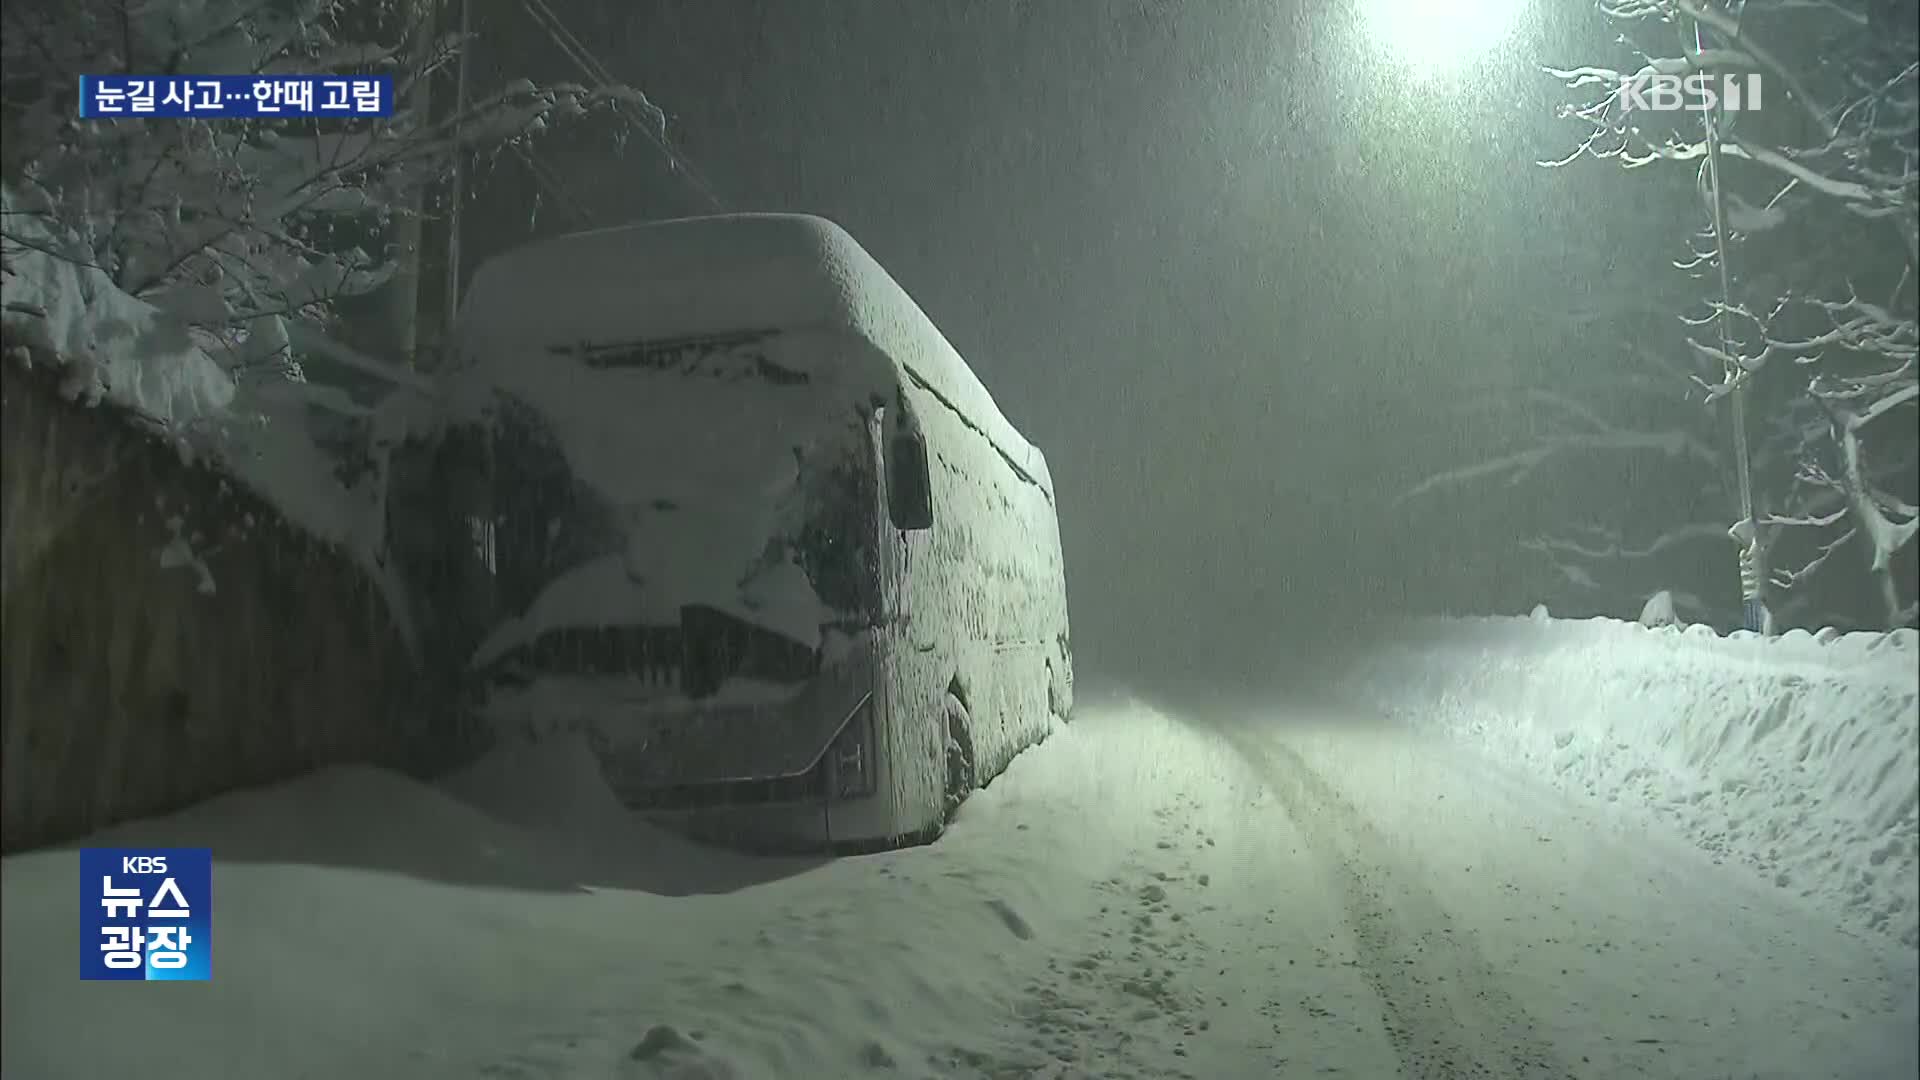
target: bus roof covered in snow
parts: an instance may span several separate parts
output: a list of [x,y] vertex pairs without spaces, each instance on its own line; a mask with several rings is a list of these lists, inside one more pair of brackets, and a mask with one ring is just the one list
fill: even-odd
[[525,346],[629,339],[670,340],[740,332],[808,329],[844,332],[867,342],[896,366],[892,378],[914,380],[982,432],[1011,466],[1053,498],[1053,487],[1043,455],[1019,434],[957,352],[901,286],[843,228],[821,217],[787,214],[743,214],[664,221],[572,234],[540,242],[485,263],[476,274],[463,303],[457,331],[470,360],[482,368],[498,363],[525,364]]

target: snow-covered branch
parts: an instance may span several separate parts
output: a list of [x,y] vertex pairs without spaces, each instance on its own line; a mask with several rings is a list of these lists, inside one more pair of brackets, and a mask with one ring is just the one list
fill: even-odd
[[1724,545],[1728,540],[1726,524],[1717,522],[1693,522],[1670,529],[1646,543],[1636,546],[1628,545],[1617,531],[1606,531],[1600,544],[1586,543],[1575,539],[1541,536],[1522,543],[1524,549],[1548,553],[1577,556],[1590,561],[1621,559],[1650,559],[1666,554],[1683,545],[1707,540]]
[[1831,120],[1791,67],[1782,63],[1744,28],[1739,17],[1711,4],[1693,0],[1676,0],[1676,7],[1682,14],[1709,27],[1728,44],[1727,48],[1711,51],[1739,58],[1739,62],[1733,65],[1708,61],[1703,50],[1698,66],[1702,68],[1751,64],[1760,68],[1783,83],[1815,125],[1830,139],[1835,133]]
[[1819,545],[1817,553],[1796,569],[1774,568],[1772,581],[1775,587],[1783,591],[1793,590],[1827,563],[1832,554],[1854,538],[1856,530],[1848,529],[1834,539]]
[[1769,526],[1824,528],[1843,520],[1847,513],[1845,507],[1825,514],[1772,515],[1762,515],[1759,520],[1762,525]]
[[1438,472],[1419,481],[1396,497],[1394,503],[1399,504],[1444,490],[1489,480],[1501,480],[1512,486],[1526,480],[1541,466],[1561,456],[1577,452],[1653,452],[1672,458],[1687,458],[1717,469],[1719,456],[1687,430],[1641,431],[1607,426],[1597,430],[1551,435],[1536,445],[1476,463]]
[[1902,194],[1899,188],[1874,187],[1862,182],[1827,175],[1803,164],[1779,150],[1764,145],[1754,140],[1730,134],[1726,150],[1731,155],[1764,165],[1843,202],[1861,204],[1870,209],[1883,205],[1898,205]]
[[1920,530],[1920,510],[1900,499],[1878,490],[1869,480],[1863,458],[1860,430],[1863,425],[1858,414],[1835,405],[1834,438],[1841,452],[1842,474],[1840,480],[1856,525],[1872,545],[1871,568],[1875,573],[1886,572],[1894,554],[1906,546]]

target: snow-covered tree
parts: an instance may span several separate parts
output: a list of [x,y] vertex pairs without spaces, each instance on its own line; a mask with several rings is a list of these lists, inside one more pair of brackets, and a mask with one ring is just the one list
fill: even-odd
[[[1727,491],[1752,493],[1731,527],[1692,518],[1647,524],[1637,544],[1615,537],[1544,537],[1531,545],[1577,573],[1718,532],[1748,546],[1752,584],[1780,615],[1802,622],[1832,621],[1834,569],[1848,561],[1871,576],[1881,604],[1874,621],[1893,626],[1915,621],[1915,604],[1900,596],[1901,578],[1911,582],[1920,510],[1916,510],[1916,268],[1920,263],[1920,147],[1920,31],[1908,10],[1890,4],[1865,9],[1817,0],[1602,0],[1601,10],[1619,26],[1626,63],[1548,70],[1585,98],[1562,111],[1587,129],[1576,150],[1549,168],[1597,158],[1629,171],[1675,167],[1696,170],[1700,212],[1674,265],[1699,282],[1668,371],[1689,381],[1692,401],[1708,405],[1717,419],[1657,432],[1602,417],[1598,402],[1573,411],[1566,428],[1516,456],[1435,476],[1418,491],[1535,464],[1558,451],[1667,451],[1675,465],[1718,473]],[[1759,75],[1764,92],[1759,110],[1655,111],[1640,108],[1621,88],[1651,75]],[[1638,372],[1612,371],[1603,384],[1639,377]],[[1642,581],[1640,595],[1667,583]]]
[[[350,550],[384,591],[403,632],[411,636],[408,606],[387,552],[388,452],[414,424],[431,423],[427,383],[389,356],[370,357],[343,344],[357,340],[344,300],[378,290],[408,258],[445,177],[462,161],[516,148],[562,121],[606,109],[631,126],[659,131],[664,115],[636,91],[614,84],[476,87],[473,96],[417,93],[446,69],[467,39],[437,32],[440,0],[7,0],[0,12],[0,316],[9,361],[60,368],[62,394],[86,402],[111,401],[172,440],[183,454],[208,454],[305,532]],[[221,118],[78,120],[79,75],[98,74],[379,74],[393,76],[399,110],[388,118]],[[377,376],[372,396],[305,378],[318,357]]]
[[[618,86],[508,84],[455,109],[424,110],[415,88],[446,65],[463,42],[430,26],[436,5],[377,0],[9,0],[0,17],[0,70],[5,70],[3,174],[11,197],[0,233],[9,248],[34,248],[104,272],[116,286],[191,326],[204,347],[242,376],[265,369],[296,375],[290,330],[328,330],[340,299],[376,290],[394,271],[402,228],[462,155],[491,152],[532,138],[557,121],[607,107],[657,127],[663,115],[636,91]],[[394,117],[375,119],[76,119],[78,75],[103,72],[221,74],[384,74],[394,76],[400,108]],[[14,227],[25,215],[38,219],[34,229]]]

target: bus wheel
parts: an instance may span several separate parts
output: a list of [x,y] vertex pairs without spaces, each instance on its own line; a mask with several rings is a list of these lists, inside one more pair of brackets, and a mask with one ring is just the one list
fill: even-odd
[[976,785],[976,770],[974,749],[970,729],[970,717],[965,706],[956,695],[949,693],[945,699],[946,769],[945,813],[949,821]]

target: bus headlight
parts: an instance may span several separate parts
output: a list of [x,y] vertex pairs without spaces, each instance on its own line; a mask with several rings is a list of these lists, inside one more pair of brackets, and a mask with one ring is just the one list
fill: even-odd
[[872,702],[870,698],[861,705],[829,746],[826,757],[828,789],[832,797],[839,800],[857,799],[873,795],[878,789],[873,738]]

